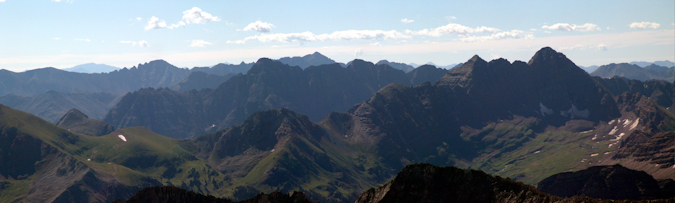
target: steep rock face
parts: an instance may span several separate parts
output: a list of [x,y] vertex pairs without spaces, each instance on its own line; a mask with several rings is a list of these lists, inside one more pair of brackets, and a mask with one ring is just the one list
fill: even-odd
[[115,129],[114,127],[104,122],[97,120],[93,119],[89,119],[88,116],[76,109],[72,109],[62,117],[56,124],[58,126],[73,132],[81,133],[86,135],[95,136],[100,136],[108,134],[114,131]]
[[[137,126],[142,126],[161,134],[172,137],[185,137],[190,134],[203,134],[212,125],[206,125],[204,109],[200,101],[207,90],[184,92],[175,92],[165,88],[157,89],[149,88],[126,94],[119,103],[108,112],[102,121],[115,126],[119,129],[126,127]],[[184,128],[180,125],[194,126],[191,128]],[[128,116],[122,116],[128,112],[134,112]]]
[[667,194],[662,192],[657,181],[650,175],[642,171],[637,171],[626,168],[620,165],[614,165],[612,166],[596,166],[583,170],[575,172],[569,172],[557,174],[547,178],[539,182],[537,189],[543,192],[563,197],[580,196],[587,196],[592,198],[607,199],[629,199],[634,200],[647,199],[670,198],[675,197],[675,194]]
[[[207,196],[183,189],[169,186],[164,186],[162,187],[151,187],[141,190],[125,202],[128,203],[206,203],[233,203],[233,201],[226,199],[222,199],[211,196]],[[289,194],[285,194],[278,192],[274,192],[269,194],[259,194],[246,200],[239,202],[243,203],[313,203],[301,192],[290,192]],[[125,201],[117,200],[113,203],[122,203]]]
[[[285,65],[277,61],[262,58],[252,67],[246,75],[236,75],[213,90],[207,90],[177,93],[163,89],[157,90],[144,89],[127,95],[116,107],[109,112],[103,120],[119,128],[134,126],[143,126],[163,135],[176,138],[187,138],[206,133],[211,133],[242,122],[246,117],[258,111],[280,108],[287,108],[308,116],[313,120],[318,121],[332,111],[344,111],[356,104],[371,97],[376,91],[391,83],[408,84],[412,82],[418,83],[427,80],[435,80],[442,72],[437,69],[424,67],[413,74],[407,75],[403,72],[384,65],[377,65],[357,59],[344,68],[337,64],[313,66],[303,70],[297,67]],[[166,125],[167,129],[154,126]],[[194,118],[182,120],[183,117]]]
[[643,82],[638,80],[621,77],[603,78],[595,76],[594,79],[608,89],[613,95],[618,96],[625,92],[638,93],[647,97],[661,106],[667,108],[673,105],[675,95],[672,81],[650,80]]
[[44,93],[51,90],[65,93],[80,92],[92,92],[96,93],[101,92],[115,94],[122,94],[142,88],[153,87],[153,88],[166,87],[175,83],[183,79],[189,74],[189,70],[178,68],[162,60],[157,60],[142,64],[140,64],[136,67],[120,69],[109,73],[96,74],[76,73],[50,68],[37,69],[19,73],[15,73],[10,71],[0,71],[0,96],[11,94],[22,96],[30,96]]
[[199,71],[193,71],[192,73],[180,81],[168,87],[170,89],[174,91],[183,92],[193,90],[200,90],[206,88],[214,88],[218,86],[226,81],[230,78],[236,74],[228,73],[222,76],[218,75],[211,74]]
[[423,65],[419,67],[406,72],[406,73],[411,79],[410,84],[414,86],[416,86],[426,82],[434,83],[444,75],[448,70],[429,65]]
[[414,70],[416,68],[412,66],[404,63],[391,62],[386,60],[381,60],[376,63],[376,65],[388,65],[392,67],[393,68],[404,71],[404,72],[408,73]]

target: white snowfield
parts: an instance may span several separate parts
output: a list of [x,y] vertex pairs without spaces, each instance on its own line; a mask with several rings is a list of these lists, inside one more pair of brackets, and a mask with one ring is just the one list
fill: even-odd
[[122,141],[127,142],[127,140],[124,135],[120,135],[122,134],[118,135],[118,136]]

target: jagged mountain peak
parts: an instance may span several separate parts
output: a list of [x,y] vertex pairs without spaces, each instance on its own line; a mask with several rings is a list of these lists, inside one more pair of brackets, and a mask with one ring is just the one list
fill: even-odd
[[296,68],[301,70],[299,67],[295,66],[290,66],[279,61],[270,59],[268,58],[260,58],[251,68],[247,73],[248,74],[258,74],[266,72],[292,71],[292,70]]

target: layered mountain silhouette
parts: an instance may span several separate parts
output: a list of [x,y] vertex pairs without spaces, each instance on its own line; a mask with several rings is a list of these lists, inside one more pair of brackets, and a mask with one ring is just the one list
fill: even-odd
[[156,60],[130,68],[126,68],[107,73],[93,74],[70,72],[53,68],[46,68],[31,70],[24,72],[17,73],[6,70],[0,70],[0,96],[11,94],[22,96],[31,96],[44,93],[51,90],[66,93],[83,92],[100,93],[123,94],[143,88],[154,87],[152,88],[167,87],[185,78],[191,71],[187,69],[178,68],[162,60]]
[[277,61],[264,58],[259,60],[245,75],[236,75],[214,89],[188,92],[176,92],[165,89],[144,89],[127,94],[106,116],[103,120],[119,128],[135,126],[143,126],[160,134],[175,138],[186,138],[212,132],[240,123],[248,116],[258,111],[280,108],[287,108],[309,116],[313,121],[318,121],[332,111],[344,111],[356,104],[370,97],[381,88],[392,83],[411,85],[417,85],[425,81],[434,82],[444,74],[445,70],[426,65],[407,74],[386,65],[377,65],[361,60],[355,60],[344,68],[337,64],[313,66],[303,70],[296,66],[289,66]]
[[106,113],[122,99],[123,95],[118,95],[106,93],[87,93],[83,92],[71,93],[66,93],[54,91],[49,91],[45,93],[33,96],[26,96],[8,95],[0,97],[0,104],[19,110],[33,114],[52,123],[56,123],[65,114],[71,109],[79,109],[85,114],[90,116],[94,119],[102,120]]
[[[129,198],[141,188],[160,185],[180,187],[195,192],[242,201],[260,193],[301,191],[311,200],[325,202],[353,202],[368,188],[384,184],[409,164],[425,162],[437,165],[476,169],[528,184],[534,184],[554,174],[585,169],[591,166],[622,164],[625,168],[642,170],[658,179],[673,179],[675,175],[673,157],[675,117],[652,99],[659,88],[646,88],[652,96],[647,97],[637,90],[618,94],[579,68],[563,54],[546,47],[538,51],[528,63],[499,59],[488,62],[477,56],[428,82],[423,79],[439,70],[429,65],[407,74],[386,65],[377,65],[360,60],[352,61],[346,68],[337,64],[313,66],[304,69],[268,59],[259,59],[246,74],[234,76],[216,88],[179,92],[164,88],[146,88],[127,94],[107,115],[105,121],[118,129],[104,136],[91,136],[70,131],[26,113],[0,106],[0,162],[0,200],[41,202],[66,201],[102,202]],[[395,180],[386,186],[366,193],[365,202],[388,200],[423,199],[434,201],[445,196],[435,193],[446,183],[433,180],[475,180],[478,186],[449,184],[465,195],[479,190],[484,195],[460,196],[468,200],[529,200],[592,201],[588,198],[564,199],[537,192],[533,187],[468,170],[435,168],[429,165],[414,165],[418,168],[404,172],[412,179]],[[88,121],[81,113],[73,112],[63,120]],[[435,177],[420,181],[413,177]],[[178,140],[163,135],[190,139]],[[446,171],[437,176],[433,171]],[[661,185],[673,184],[664,180]]]
[[628,64],[632,64],[637,65],[641,67],[645,67],[649,66],[653,64],[654,65],[666,67],[671,67],[675,66],[675,63],[667,60],[663,60],[665,61],[656,61],[652,62],[640,61],[633,61]]
[[61,69],[63,70],[71,72],[86,73],[105,73],[114,71],[120,69],[116,67],[103,64],[87,63],[88,64],[83,64],[79,65],[69,68]]
[[644,81],[655,79],[658,80],[663,80],[671,82],[675,81],[675,67],[669,67],[671,68],[656,65],[654,64],[647,66],[643,68],[637,65],[625,63],[616,64],[612,63],[612,64],[600,66],[596,70],[591,73],[592,76],[597,76],[605,78],[609,78],[617,76]]
[[303,69],[305,69],[311,66],[328,65],[337,63],[335,61],[325,56],[318,52],[314,52],[313,54],[309,54],[301,57],[284,57],[277,60],[278,61],[284,64],[291,66],[297,66]]
[[390,62],[386,60],[381,60],[376,63],[376,65],[380,65],[385,64],[390,66],[393,68],[401,70],[407,73],[415,69],[416,68],[412,66],[404,63]]

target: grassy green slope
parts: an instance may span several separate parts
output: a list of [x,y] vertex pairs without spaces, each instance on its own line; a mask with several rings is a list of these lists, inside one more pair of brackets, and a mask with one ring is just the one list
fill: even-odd
[[[74,157],[81,162],[101,173],[114,175],[118,179],[130,185],[142,187],[161,184],[177,186],[203,193],[218,195],[217,190],[227,184],[228,177],[214,170],[204,162],[198,159],[189,152],[180,147],[177,140],[159,135],[141,127],[125,128],[101,137],[94,137],[70,132],[32,115],[0,105],[0,124],[5,127],[11,126],[16,128],[19,134],[29,135],[53,146],[61,152]],[[22,180],[9,180],[0,182],[0,197],[4,200],[14,199],[26,193],[27,186],[34,180],[32,176]],[[124,135],[126,142],[121,139],[118,135]]]

